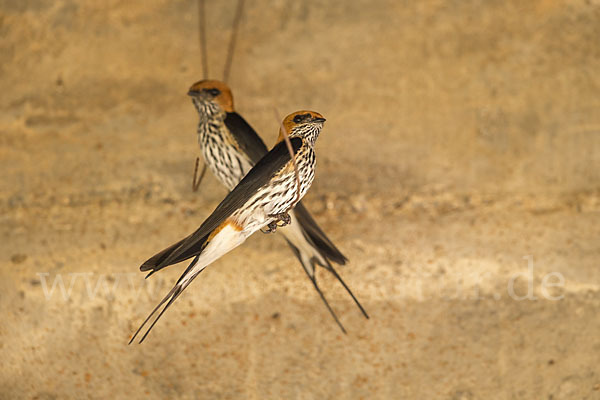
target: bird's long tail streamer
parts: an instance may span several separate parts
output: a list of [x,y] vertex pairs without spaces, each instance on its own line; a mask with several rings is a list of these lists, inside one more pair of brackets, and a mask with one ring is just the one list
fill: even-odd
[[[168,300],[167,304],[161,311],[142,337],[139,342],[141,344],[164,313],[179,296],[183,291],[186,288],[202,269],[195,275],[190,278],[186,282],[182,283],[183,277],[186,276],[186,272],[181,276],[175,285],[147,317],[132,337],[128,344],[131,344],[146,324],[164,303]],[[190,271],[200,258],[196,256],[187,268],[185,272]]]

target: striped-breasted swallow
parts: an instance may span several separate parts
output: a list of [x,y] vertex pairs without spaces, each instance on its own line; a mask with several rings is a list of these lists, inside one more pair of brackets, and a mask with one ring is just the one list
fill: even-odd
[[160,252],[144,262],[140,268],[143,271],[150,271],[150,275],[170,265],[194,258],[190,264],[171,290],[146,319],[132,338],[130,343],[134,340],[142,328],[163,304],[167,303],[141,339],[140,344],[166,310],[201,271],[214,261],[241,244],[252,234],[263,227],[279,222],[287,223],[289,219],[288,213],[307,192],[314,179],[315,159],[314,144],[323,126],[325,119],[318,113],[311,111],[299,111],[288,116],[283,120],[283,125],[288,133],[297,168],[298,182],[296,178],[296,170],[289,150],[284,141],[279,143],[253,166],[246,175],[232,190],[195,232]]
[[[221,183],[231,190],[245,175],[267,152],[267,147],[255,131],[234,109],[233,97],[230,89],[225,83],[214,80],[202,80],[192,85],[188,93],[191,98],[200,118],[197,130],[199,143],[205,162]],[[305,207],[300,202],[290,214],[292,221],[290,225],[280,230],[327,308],[344,333],[344,328],[328,303],[317,283],[316,276],[316,266],[318,265],[330,271],[340,282],[350,295],[367,319],[367,313],[332,265],[332,262],[344,265],[347,259],[325,234]],[[281,133],[278,142],[282,140]]]

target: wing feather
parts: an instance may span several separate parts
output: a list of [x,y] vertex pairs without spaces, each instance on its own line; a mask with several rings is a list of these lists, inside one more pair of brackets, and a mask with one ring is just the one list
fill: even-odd
[[294,209],[297,219],[304,232],[308,237],[312,243],[321,253],[324,256],[328,259],[342,265],[346,264],[347,259],[320,228],[312,216],[300,201]]
[[267,147],[252,127],[236,112],[231,112],[226,115],[224,122],[243,152],[247,154],[253,164],[256,164],[268,151]]
[[[225,198],[195,232],[179,242],[162,251],[148,260],[139,268],[143,271],[151,270],[156,271],[168,266],[185,260],[200,254],[204,248],[211,232],[219,226],[237,210],[245,204],[258,190],[269,182],[274,175],[284,167],[291,158],[285,142],[281,142],[265,155],[246,175],[240,182]],[[296,154],[304,142],[300,137],[291,138],[292,148]]]

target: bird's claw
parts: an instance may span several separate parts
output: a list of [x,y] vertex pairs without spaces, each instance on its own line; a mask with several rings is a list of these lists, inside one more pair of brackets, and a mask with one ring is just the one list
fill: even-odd
[[[278,227],[282,227],[290,224],[291,223],[291,219],[290,215],[286,212],[282,212],[284,213],[271,214],[267,215],[271,218],[274,218],[274,221],[271,222],[267,225],[268,229],[263,233],[274,233]],[[282,222],[279,225],[278,222]]]
[[268,216],[275,219],[274,223],[281,222],[281,224],[277,226],[282,227],[288,225],[291,223],[291,219],[290,215],[286,212],[282,212],[282,213],[273,214],[269,214]]
[[268,229],[265,231],[261,231],[266,234],[274,233],[276,230],[278,226],[276,221],[272,221],[267,225]]

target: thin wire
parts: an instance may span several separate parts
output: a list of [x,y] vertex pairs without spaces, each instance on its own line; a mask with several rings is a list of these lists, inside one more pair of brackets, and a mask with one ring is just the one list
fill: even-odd
[[[207,79],[209,74],[208,65],[208,52],[207,47],[206,24],[205,4],[205,0],[198,0],[199,46],[200,44],[203,79]],[[196,157],[194,173],[192,184],[192,191],[197,191],[206,171],[206,164],[204,164],[199,180],[196,180],[198,169],[199,157]]]
[[244,4],[244,0],[238,0],[236,12],[234,19],[233,24],[225,65],[224,67],[223,82],[227,83],[230,75],[233,58],[236,42],[237,34],[239,30],[239,27],[243,12]]
[[203,79],[207,79],[209,74],[208,65],[207,43],[206,32],[206,23],[205,4],[205,0],[198,0],[199,34],[199,39],[201,51],[202,61],[202,65]]
[[[206,23],[205,0],[198,0],[199,40],[200,44],[202,61],[203,79],[208,79],[209,74],[207,41],[206,28]],[[227,82],[230,74],[236,42],[237,35],[243,12],[244,4],[244,0],[238,0],[236,12],[234,18],[230,40],[224,69],[224,75],[223,82]],[[197,191],[201,183],[206,171],[206,162],[204,165],[202,171],[198,180],[196,181],[198,169],[199,159],[197,156],[196,160],[192,186],[193,191]]]
[[196,179],[197,177],[199,162],[199,157],[196,157],[194,173],[192,185],[192,189],[195,193],[197,191],[204,177],[207,168],[207,164],[205,163],[203,164],[203,168],[198,179]]

